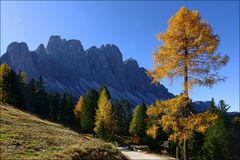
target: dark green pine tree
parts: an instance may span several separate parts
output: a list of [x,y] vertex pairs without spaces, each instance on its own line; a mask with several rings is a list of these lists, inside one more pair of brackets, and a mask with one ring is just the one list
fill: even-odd
[[129,127],[131,119],[131,108],[129,102],[126,100],[118,100],[113,103],[113,108],[115,115],[117,123],[117,134],[120,135],[129,135]]
[[36,102],[37,104],[35,93],[36,95],[35,90],[35,81],[36,80],[32,79],[27,83],[26,88],[26,104],[27,110],[31,112],[32,113],[37,113]]
[[[202,149],[204,141],[204,135],[202,133],[194,132],[193,137],[192,137],[190,142],[189,143],[189,151],[190,155],[189,156],[190,160],[202,160],[202,151],[203,153]],[[179,148],[182,149],[182,156],[183,154],[183,148]]]
[[93,131],[95,123],[95,119],[97,104],[98,99],[99,95],[98,94],[94,89],[90,89],[85,97],[84,96],[83,106],[80,119],[80,123],[82,131],[86,133],[93,133]]
[[215,112],[218,116],[218,119],[216,123],[209,128],[205,134],[203,148],[203,158],[201,159],[208,160],[217,160],[221,159],[222,160],[226,160],[230,159],[230,154],[229,156],[230,151],[227,149],[231,148],[229,146],[229,141],[227,136],[227,132],[229,131],[226,130],[227,118],[225,114],[229,107],[222,99],[219,103]]
[[66,107],[65,122],[66,124],[70,124],[74,122],[74,116],[73,109],[72,94],[71,95],[67,95],[66,102]]
[[57,120],[58,110],[60,96],[58,92],[56,93],[52,93],[48,94],[48,98],[49,110],[49,117],[55,120]]
[[58,111],[57,120],[62,123],[66,122],[65,121],[66,106],[66,93],[65,93],[61,95],[59,100],[59,104]]
[[143,102],[142,104],[138,105],[134,108],[132,120],[131,119],[129,131],[131,134],[132,135],[136,137],[136,136],[141,138],[145,136],[146,135],[145,131],[146,133],[146,121],[147,117],[146,112],[146,106]]
[[216,112],[217,110],[217,108],[213,97],[211,100],[211,101],[209,109],[210,112]]
[[47,91],[46,93],[44,85],[44,81],[41,75],[35,82],[35,99],[37,103],[36,104],[36,110],[37,114],[39,114],[41,116],[48,116],[49,111],[48,104],[48,100]]
[[21,104],[20,108],[26,110],[27,108],[27,101],[26,103],[27,99],[26,87],[27,85],[27,77],[26,73],[21,70],[20,70],[18,74],[19,85],[20,89]]

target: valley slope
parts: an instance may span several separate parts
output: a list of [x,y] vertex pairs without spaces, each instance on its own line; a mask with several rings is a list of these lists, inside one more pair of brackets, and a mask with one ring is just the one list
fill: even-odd
[[122,160],[126,159],[116,147],[109,143],[104,142],[99,139],[95,139],[85,135],[79,134],[59,124],[53,123],[46,120],[41,119],[29,113],[20,110],[12,106],[0,104],[1,115],[0,119],[1,123],[0,137],[1,141],[0,142],[1,147],[0,148],[1,154],[0,159],[62,159],[66,160],[75,159],[87,159],[92,160],[103,159]]

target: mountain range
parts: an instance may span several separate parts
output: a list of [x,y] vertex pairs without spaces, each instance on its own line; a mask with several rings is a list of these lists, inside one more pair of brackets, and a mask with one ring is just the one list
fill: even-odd
[[131,58],[123,61],[122,54],[119,48],[112,44],[107,44],[100,47],[93,46],[85,50],[79,40],[66,40],[61,38],[60,36],[55,35],[50,37],[46,47],[42,44],[39,45],[37,49],[33,51],[29,51],[28,46],[25,42],[13,42],[8,45],[6,53],[1,56],[0,63],[6,63],[17,72],[22,69],[26,74],[27,72],[28,80],[35,78],[41,75],[45,82],[46,89],[50,92],[70,92],[77,98],[81,95],[85,95],[88,90],[92,88],[99,90],[102,85],[106,85],[110,92],[112,99],[126,99],[133,105],[143,102],[150,104],[157,99],[165,100],[174,97],[165,86],[159,83],[155,85],[151,84],[151,78],[146,73],[146,69],[138,65],[137,61]]

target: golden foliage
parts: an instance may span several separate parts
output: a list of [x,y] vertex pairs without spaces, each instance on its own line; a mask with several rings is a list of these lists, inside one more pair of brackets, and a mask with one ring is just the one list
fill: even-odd
[[158,46],[156,51],[153,52],[153,58],[155,63],[153,71],[148,71],[148,74],[153,78],[153,82],[157,82],[165,77],[169,78],[172,82],[174,77],[180,77],[184,76],[184,72],[187,68],[188,76],[188,88],[190,88],[194,85],[207,86],[211,87],[214,83],[221,82],[225,80],[225,76],[221,76],[216,71],[227,64],[229,57],[225,55],[223,57],[218,53],[214,53],[216,52],[219,41],[218,35],[213,35],[211,26],[205,21],[201,17],[198,11],[187,10],[185,7],[182,7],[175,15],[171,17],[168,23],[168,27],[166,32],[157,35],[157,39],[163,42],[161,46]]
[[158,138],[157,137],[157,132],[159,128],[156,124],[153,124],[152,127],[150,127],[147,131],[147,135],[153,138],[154,139]]
[[105,129],[109,132],[110,132],[110,134],[114,135],[114,132],[115,134],[117,128],[116,123],[115,115],[114,114],[112,104],[109,98],[108,92],[106,88],[104,88],[101,92],[98,101],[98,108],[96,112],[96,118],[94,131],[97,132],[98,132],[99,128],[101,128],[101,124],[103,121]]
[[0,82],[2,82],[4,74],[6,74],[6,73],[10,72],[11,68],[7,65],[9,64],[4,63],[0,65]]
[[74,109],[74,113],[76,118],[79,119],[80,119],[80,115],[82,111],[83,105],[83,100],[84,100],[83,96],[80,96],[80,97]]
[[[214,114],[209,112],[199,113],[195,114],[188,110],[186,110],[186,105],[190,102],[186,101],[187,95],[183,94],[176,97],[172,99],[164,101],[158,101],[153,105],[151,105],[147,111],[148,116],[156,117],[156,121],[154,121],[155,123],[152,128],[150,128],[147,132],[149,136],[150,134],[153,138],[156,137],[157,128],[157,124],[162,126],[164,131],[173,131],[171,135],[169,136],[169,140],[176,141],[178,140],[181,141],[192,138],[193,131],[204,133],[209,126],[213,123],[214,123],[218,116]],[[190,114],[185,114],[185,113],[189,113]]]

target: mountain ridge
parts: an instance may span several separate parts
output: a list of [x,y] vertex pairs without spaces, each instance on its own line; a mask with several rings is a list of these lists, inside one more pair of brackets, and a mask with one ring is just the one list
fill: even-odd
[[131,58],[123,61],[122,54],[119,48],[113,44],[107,44],[100,47],[93,46],[85,50],[79,40],[67,40],[63,39],[59,36],[55,35],[50,37],[46,47],[42,44],[39,45],[36,50],[30,52],[26,42],[12,42],[7,48],[7,52],[0,57],[0,62],[9,64],[16,72],[22,70],[27,73],[28,79],[35,78],[41,75],[44,79],[47,90],[51,92],[71,92],[77,99],[79,95],[85,95],[88,89],[93,88],[99,90],[102,85],[107,85],[113,99],[126,99],[133,105],[143,102],[150,104],[157,99],[165,100],[174,97],[174,95],[168,91],[166,87],[159,83],[156,85],[152,85],[150,77],[147,76],[145,68],[139,66],[136,60]]

